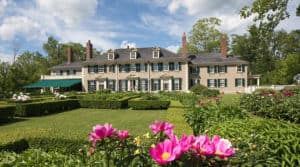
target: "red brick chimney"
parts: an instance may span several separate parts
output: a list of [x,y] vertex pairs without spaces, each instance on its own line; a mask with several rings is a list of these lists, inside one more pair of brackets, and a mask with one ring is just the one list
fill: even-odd
[[73,62],[73,53],[72,48],[68,47],[70,48],[67,48],[67,63],[69,64]]
[[186,35],[184,31],[182,38],[182,56],[185,57],[187,56],[187,45],[186,47],[187,44]]
[[94,56],[92,54],[93,50],[93,46],[90,41],[89,39],[86,45],[86,60],[88,60],[92,58]]
[[222,57],[227,58],[227,41],[226,34],[222,34],[221,41],[221,53]]

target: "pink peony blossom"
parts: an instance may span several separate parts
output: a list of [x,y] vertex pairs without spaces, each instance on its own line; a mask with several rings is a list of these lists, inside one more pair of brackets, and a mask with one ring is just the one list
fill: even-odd
[[218,136],[214,136],[212,140],[212,142],[215,146],[215,152],[214,154],[221,158],[225,158],[230,156],[234,154],[235,154],[235,150],[232,146],[231,142],[226,139],[220,139],[220,137]]
[[155,124],[149,126],[152,130],[154,134],[156,134],[162,131],[164,131],[166,135],[170,136],[168,137],[173,136],[173,130],[174,126],[173,125],[169,123],[164,121],[162,122],[160,122],[156,120],[155,123]]
[[286,91],[282,93],[284,94],[282,95],[289,97],[293,95],[295,93],[291,91]]
[[89,152],[91,155],[94,154],[95,151],[92,147],[89,151]]
[[192,145],[195,141],[195,137],[192,135],[189,136],[183,135],[179,142],[179,143],[181,147],[181,152],[184,153],[189,150],[192,146]]
[[97,141],[102,139],[106,137],[110,137],[115,134],[116,130],[114,128],[113,129],[111,124],[105,123],[104,126],[100,125],[97,125],[93,127],[93,133],[90,133],[89,137],[89,141],[93,141],[92,145],[95,146]]
[[122,140],[123,139],[125,139],[129,137],[129,133],[128,130],[119,130],[118,133],[118,138]]
[[193,147],[196,151],[198,153],[201,155],[209,156],[214,154],[215,152],[215,147],[214,145],[210,140],[208,135],[204,135],[206,136],[199,136],[195,138],[195,142],[193,143]]
[[158,143],[156,146],[150,148],[150,154],[153,159],[160,165],[164,165],[174,160],[180,156],[181,152],[181,150],[180,145],[177,144],[167,139],[163,142]]

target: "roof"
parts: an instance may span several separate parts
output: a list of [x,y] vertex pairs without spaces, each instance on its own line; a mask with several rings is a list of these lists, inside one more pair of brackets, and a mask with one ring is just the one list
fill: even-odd
[[132,48],[130,49],[127,48],[117,49],[114,50],[115,55],[115,59],[113,60],[108,60],[107,53],[107,52],[101,55],[102,56],[95,57],[91,59],[84,62],[84,64],[107,64],[120,63],[145,62],[149,61],[154,62],[161,62],[165,60],[187,61],[190,59],[184,57],[181,55],[174,53],[166,49],[162,48],[159,47],[160,54],[160,58],[158,59],[154,59],[153,56],[153,49],[157,49],[155,48],[149,47],[147,48],[135,48],[137,51],[137,58],[135,59],[130,59],[130,51],[132,51]]
[[244,64],[248,64],[248,61],[243,60],[239,57],[230,57],[225,58],[219,53],[201,53],[199,54],[191,54],[190,53],[189,58],[191,58],[191,62],[192,64],[201,65],[229,65]]
[[82,61],[76,61],[78,62],[64,63],[51,67],[50,69],[53,70],[68,69],[80,69],[81,71],[82,65]]
[[23,88],[38,88],[55,87],[70,87],[77,84],[81,84],[81,79],[61,79],[59,80],[41,80],[37,82],[24,86]]

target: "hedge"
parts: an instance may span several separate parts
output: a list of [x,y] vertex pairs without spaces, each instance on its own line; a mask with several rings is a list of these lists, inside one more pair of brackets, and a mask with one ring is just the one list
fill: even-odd
[[119,100],[92,100],[80,99],[79,102],[81,107],[84,108],[88,108],[105,109],[117,109],[128,108],[128,100],[134,98],[132,97],[126,97]]
[[16,107],[14,106],[0,106],[0,123],[5,122],[6,122],[14,117],[14,115]]
[[80,107],[78,100],[72,100],[66,100],[48,101],[32,103],[18,104],[16,106],[16,110],[15,115],[18,116],[23,117],[36,116],[40,116],[55,113],[64,111],[69,110],[75,109]]
[[162,109],[168,109],[170,102],[171,101],[163,100],[143,100],[140,98],[132,100],[130,100],[128,102],[128,106],[132,108],[134,110],[139,110]]

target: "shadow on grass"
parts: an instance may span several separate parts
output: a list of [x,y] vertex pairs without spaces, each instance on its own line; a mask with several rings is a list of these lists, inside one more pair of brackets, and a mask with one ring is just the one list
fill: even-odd
[[29,120],[29,118],[25,118],[17,117],[12,119],[6,120],[0,120],[0,126],[5,125],[11,124],[19,122],[21,122]]

